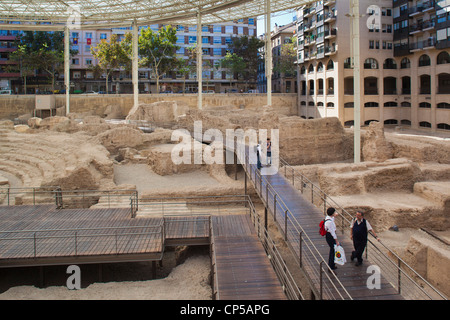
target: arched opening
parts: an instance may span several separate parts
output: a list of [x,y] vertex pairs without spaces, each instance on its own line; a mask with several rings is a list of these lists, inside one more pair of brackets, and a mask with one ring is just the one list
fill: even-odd
[[431,65],[431,61],[428,55],[425,54],[423,55],[419,58],[419,67],[425,66],[429,66]]
[[439,123],[437,126],[438,129],[449,130],[450,130],[450,125],[446,123]]
[[403,69],[409,69],[410,67],[410,62],[409,58],[406,57],[401,60],[400,68]]
[[333,79],[332,77],[327,79],[327,94],[330,95],[334,95],[334,77]]
[[377,69],[379,68],[377,60],[373,58],[369,58],[365,60],[364,65],[364,69]]
[[397,64],[394,59],[390,58],[389,58],[385,60],[383,66],[384,69],[397,69]]
[[432,127],[431,123],[430,123],[426,121],[421,121],[420,123],[419,121],[419,126],[422,127],[426,128],[430,128]]
[[321,63],[323,62],[319,62],[318,66],[317,67],[317,72],[323,72],[324,68],[323,64]]
[[326,69],[329,70],[334,70],[334,64],[333,60],[329,60],[327,64],[327,65]]
[[437,64],[446,64],[450,63],[450,54],[448,52],[444,51],[440,53],[439,54],[437,57]]
[[324,80],[322,79],[318,79],[317,82],[317,95],[323,95],[324,93]]

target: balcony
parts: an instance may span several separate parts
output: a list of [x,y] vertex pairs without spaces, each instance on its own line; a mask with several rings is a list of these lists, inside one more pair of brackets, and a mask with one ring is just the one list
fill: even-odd
[[336,37],[337,33],[337,30],[335,29],[331,29],[329,30],[325,30],[324,33],[325,39],[330,39]]
[[429,20],[421,22],[416,24],[410,25],[409,30],[409,35],[416,34],[435,28],[435,20],[433,19],[434,20]]
[[330,11],[332,12],[325,13],[324,16],[324,22],[331,22],[336,20],[336,16],[334,11]]
[[330,56],[336,54],[337,50],[335,45],[333,46],[325,46],[325,54],[326,56]]
[[426,40],[412,43],[410,43],[409,47],[411,52],[423,50],[431,49],[435,47],[437,43],[436,38],[432,37],[431,37]]
[[429,11],[434,10],[434,5],[435,5],[434,1],[427,1],[423,3],[413,7],[409,8],[408,13],[409,11],[409,16],[412,17],[418,16],[424,13]]

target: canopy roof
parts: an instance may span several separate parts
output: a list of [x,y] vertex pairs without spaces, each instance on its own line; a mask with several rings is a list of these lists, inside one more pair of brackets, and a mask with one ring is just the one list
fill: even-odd
[[[0,29],[62,30],[67,23],[75,29],[109,28],[129,26],[135,21],[140,26],[162,23],[167,24],[197,24],[196,16],[200,9],[202,24],[222,23],[248,17],[256,17],[266,13],[265,0],[0,0]],[[276,12],[299,7],[315,1],[307,0],[271,0],[271,11]]]

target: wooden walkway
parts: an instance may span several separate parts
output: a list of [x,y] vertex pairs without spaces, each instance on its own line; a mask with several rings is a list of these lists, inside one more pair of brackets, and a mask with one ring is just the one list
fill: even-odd
[[213,266],[215,275],[215,279],[213,291],[216,299],[225,300],[287,300],[282,287],[275,273],[260,241],[254,230],[248,215],[229,215],[227,216],[214,216],[213,219]]
[[[279,173],[272,175],[263,175],[262,190],[259,181],[255,184],[253,180],[255,175],[256,165],[247,165],[247,169],[253,183],[263,199],[268,197],[267,206],[270,212],[276,212],[276,219],[281,229],[287,232],[287,240],[293,248],[299,248],[299,233],[297,227],[292,221],[296,221],[301,227],[306,235],[312,242],[319,252],[318,257],[313,258],[313,253],[309,250],[303,250],[303,259],[311,261],[318,259],[328,262],[329,247],[324,237],[321,236],[318,231],[318,224],[324,217],[323,212],[313,205],[310,201],[306,200],[300,192],[296,189]],[[367,279],[371,275],[367,273],[368,262],[358,267],[351,263],[350,256],[353,246],[351,240],[338,234],[338,238],[345,251],[348,262],[343,266],[339,266],[336,272],[337,278],[342,284],[345,290],[339,289],[339,284],[332,280],[333,283],[325,283],[325,287],[331,288],[335,285],[338,289],[333,293],[333,289],[323,290],[323,298],[328,299],[353,298],[351,299],[392,300],[403,299],[388,281],[386,281],[382,276],[381,289],[369,289],[367,286]],[[306,262],[303,267],[310,278],[313,285],[315,285],[315,292],[319,292],[320,273],[317,270],[318,266],[311,268]],[[274,194],[266,191],[265,185],[267,181],[274,189],[277,195],[276,210],[274,204]],[[292,214],[287,220],[285,214],[286,206]]]
[[214,294],[217,299],[228,299],[237,300],[286,299],[280,283],[274,271],[262,245],[255,232],[248,214],[233,214],[221,216],[172,216],[160,218],[142,217],[130,218],[130,209],[56,209],[54,205],[40,205],[36,206],[14,206],[0,207],[0,267],[36,266],[70,264],[97,263],[133,261],[161,261],[165,246],[192,245],[211,245],[213,264],[215,277]]

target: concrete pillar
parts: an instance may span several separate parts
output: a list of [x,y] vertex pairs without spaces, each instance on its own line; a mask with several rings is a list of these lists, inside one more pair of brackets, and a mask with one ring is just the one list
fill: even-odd
[[201,16],[200,9],[197,14],[197,71],[198,93],[198,109],[201,110],[202,108],[202,31]]
[[64,29],[64,77],[66,93],[66,114],[67,116],[70,112],[70,36],[69,31],[70,31],[68,26],[67,25]]
[[351,0],[350,7],[350,14],[352,18],[352,35],[351,39],[352,43],[353,61],[354,83],[354,163],[360,163],[361,159],[360,151],[361,141],[360,125],[361,119],[361,84],[360,61],[360,21],[359,4],[359,0]]
[[132,77],[133,89],[134,105],[136,108],[139,102],[139,89],[138,82],[139,84],[138,63],[138,47],[139,29],[137,25],[136,20],[134,20],[132,28],[133,33],[131,34],[133,35],[132,40],[132,51],[133,55],[132,60]]
[[265,65],[266,74],[267,88],[267,105],[272,107],[272,78],[271,80],[272,72],[272,59],[271,36],[271,0],[265,0],[266,16],[265,23],[266,21],[265,30],[266,39],[265,37],[266,44]]

